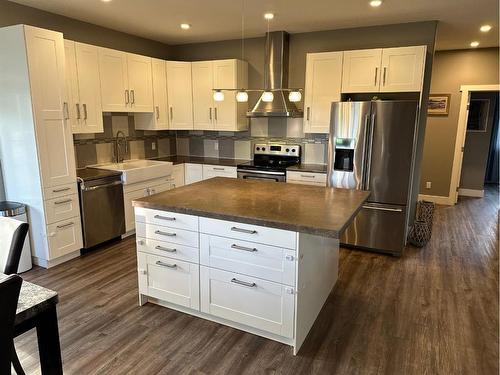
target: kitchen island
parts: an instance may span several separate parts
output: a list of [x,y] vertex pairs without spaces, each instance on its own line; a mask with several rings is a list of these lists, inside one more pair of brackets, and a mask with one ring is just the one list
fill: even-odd
[[368,192],[352,190],[224,178],[218,177],[134,201],[136,225],[140,305],[151,302],[246,331],[293,346],[294,354],[298,352],[338,277],[339,236],[350,223],[368,197]]

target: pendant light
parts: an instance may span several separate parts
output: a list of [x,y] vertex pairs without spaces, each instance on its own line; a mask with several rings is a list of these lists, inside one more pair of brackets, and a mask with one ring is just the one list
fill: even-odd
[[[244,4],[244,0],[242,0],[241,19],[241,52],[242,56],[241,60],[244,61],[244,9],[245,11]],[[242,90],[236,92],[236,101],[239,102],[248,102],[248,94],[243,88]]]

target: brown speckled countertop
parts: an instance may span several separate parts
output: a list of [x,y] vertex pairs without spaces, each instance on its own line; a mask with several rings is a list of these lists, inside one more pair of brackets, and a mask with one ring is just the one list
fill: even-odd
[[277,183],[217,177],[133,201],[134,206],[175,212],[213,218],[313,234],[329,237],[338,238],[341,232],[346,228],[368,197],[370,192],[362,191],[281,183]]

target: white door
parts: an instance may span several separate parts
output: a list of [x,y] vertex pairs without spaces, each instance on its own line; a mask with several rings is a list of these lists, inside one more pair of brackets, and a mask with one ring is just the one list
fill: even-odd
[[124,205],[125,221],[126,233],[135,229],[135,220],[134,209],[131,201],[150,195],[147,188],[141,188],[141,189],[133,191],[128,192],[124,192]]
[[380,84],[382,49],[368,49],[366,50],[345,51],[343,55],[342,93],[359,93],[378,92]]
[[164,60],[156,59],[152,59],[153,85],[154,113],[155,118],[154,129],[157,130],[168,129],[169,125],[168,116],[167,81],[166,72],[166,65]]
[[421,91],[423,82],[423,77],[426,46],[411,47],[389,48],[383,50],[382,57],[382,75],[380,89],[381,92],[400,92]]
[[175,130],[193,130],[192,92],[191,62],[175,62],[167,61],[167,90],[169,102],[169,109],[170,129]]
[[130,93],[130,111],[135,112],[153,112],[153,94],[152,71],[151,58],[139,55],[127,53],[128,84]]
[[128,90],[127,56],[125,52],[104,48],[99,48],[99,64],[101,87],[102,110],[110,112],[125,112],[130,111],[129,103],[130,101],[130,94]]
[[194,164],[186,163],[185,165],[184,163],[185,169],[185,185],[186,185],[204,180],[203,179],[203,165],[199,164]]
[[331,103],[336,102],[341,100],[342,69],[342,52],[328,52],[326,53],[315,53],[307,54],[305,92],[304,107],[305,111],[304,118],[304,131],[307,133],[329,133],[330,121]]
[[86,44],[76,43],[76,57],[78,81],[81,124],[79,133],[99,133],[103,132],[103,120],[101,102],[99,64],[98,47]]
[[65,114],[67,121],[70,125],[73,133],[81,133],[80,122],[78,114],[78,110],[76,106],[79,105],[78,76],[77,71],[75,41],[64,40],[65,58],[65,73],[66,95]]
[[[237,117],[237,103],[235,97],[235,92],[230,91],[226,91],[224,100],[220,102],[215,102],[215,110],[214,114],[215,126],[215,130],[227,131],[238,130]],[[213,62],[214,82],[214,88],[231,89],[237,89],[237,60],[220,60]]]
[[43,184],[43,188],[72,183],[76,181],[76,174],[72,133],[70,125],[66,122],[64,112],[65,90],[65,72],[64,41],[61,33],[25,26],[25,32],[31,90],[35,120],[38,154]]
[[211,61],[206,61],[202,62],[192,62],[192,84],[193,106],[193,115],[194,129],[199,130],[214,130],[214,109],[213,92],[212,90],[214,86],[213,77],[213,65]]

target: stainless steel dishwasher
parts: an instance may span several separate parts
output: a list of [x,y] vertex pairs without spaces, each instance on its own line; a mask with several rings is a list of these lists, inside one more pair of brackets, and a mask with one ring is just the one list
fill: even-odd
[[107,241],[119,237],[125,233],[125,218],[124,207],[123,188],[120,174],[113,172],[109,173],[104,171],[91,168],[87,168],[77,172],[79,183],[79,192],[83,237],[84,249],[90,248]]

